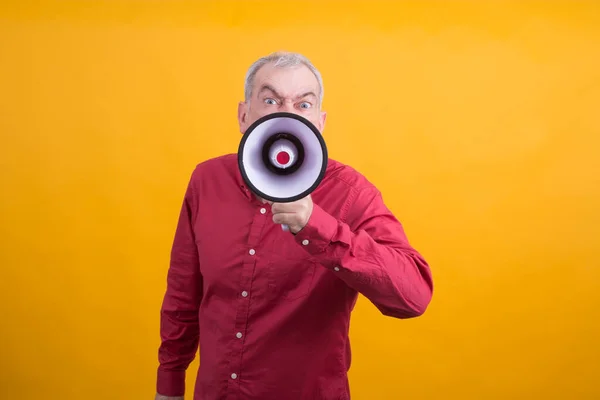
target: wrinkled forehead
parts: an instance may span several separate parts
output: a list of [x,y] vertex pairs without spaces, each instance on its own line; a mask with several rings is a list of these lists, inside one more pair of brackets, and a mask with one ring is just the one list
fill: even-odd
[[271,92],[282,97],[294,98],[306,94],[313,94],[319,97],[319,84],[317,78],[307,66],[303,65],[278,67],[272,63],[265,65],[258,70],[253,83],[253,91],[257,96],[262,92]]

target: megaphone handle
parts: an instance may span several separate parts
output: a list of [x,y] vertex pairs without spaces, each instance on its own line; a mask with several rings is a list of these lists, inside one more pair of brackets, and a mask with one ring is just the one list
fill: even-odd
[[289,231],[289,226],[285,224],[282,224],[281,226],[283,231]]

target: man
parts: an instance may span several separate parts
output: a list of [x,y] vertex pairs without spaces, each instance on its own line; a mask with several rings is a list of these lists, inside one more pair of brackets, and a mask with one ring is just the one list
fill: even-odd
[[[430,269],[419,253],[409,245],[400,223],[385,206],[379,191],[357,171],[334,160],[329,160],[325,178],[311,195],[292,203],[272,204],[257,197],[245,185],[238,168],[236,154],[229,154],[200,163],[192,174],[185,196],[173,244],[166,292],[161,312],[161,338],[156,399],[183,399],[186,371],[199,345],[200,356],[194,395],[194,400],[346,400],[350,398],[347,375],[351,356],[348,335],[350,314],[360,292],[385,315],[397,318],[409,318],[421,315],[430,303],[433,287]],[[263,115],[283,111],[299,114],[312,122],[322,132],[327,114],[321,110],[323,87],[320,73],[300,54],[280,52],[260,59],[251,66],[246,76],[245,101],[239,104],[238,119],[241,133]],[[288,225],[289,231],[281,230],[281,224]]]

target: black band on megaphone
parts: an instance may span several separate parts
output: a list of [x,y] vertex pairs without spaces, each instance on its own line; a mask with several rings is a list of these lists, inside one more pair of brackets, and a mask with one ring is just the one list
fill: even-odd
[[[274,202],[291,202],[299,200],[305,197],[314,191],[324,178],[328,162],[328,153],[326,145],[319,130],[307,119],[297,114],[284,112],[278,112],[266,115],[256,120],[244,133],[238,147],[238,165],[242,178],[250,190],[263,199]],[[254,131],[267,121],[275,118],[294,119],[302,123],[308,130],[313,133],[320,153],[321,163],[315,171],[315,176],[309,187],[301,192],[284,196],[277,196],[271,193],[265,193],[265,191],[258,189],[249,177],[243,155],[245,151],[246,143]],[[291,141],[297,147],[298,153],[302,153],[300,161],[295,163],[293,169],[290,165],[289,171],[282,170],[273,166],[270,160],[265,160],[265,150],[270,146],[261,145],[262,147],[256,149],[257,155],[264,164],[265,170],[277,177],[288,176],[293,179],[292,173],[300,174],[302,167],[306,168],[306,148],[295,136],[293,132],[288,133],[284,130],[274,132],[270,134],[266,141],[274,141],[280,139],[276,136],[281,133],[289,135],[286,139]],[[275,167],[276,171],[273,171],[270,166]]]

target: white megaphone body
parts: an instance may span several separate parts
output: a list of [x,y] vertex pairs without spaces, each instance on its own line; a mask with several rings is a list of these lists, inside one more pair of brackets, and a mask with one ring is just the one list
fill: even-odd
[[[239,145],[238,154],[238,165],[243,179],[250,189],[258,196],[269,201],[281,203],[296,201],[308,195],[316,189],[324,177],[328,160],[328,154],[326,145],[319,130],[309,121],[300,115],[284,112],[279,112],[260,117],[244,133]],[[285,225],[281,225],[284,230],[290,229]]]

